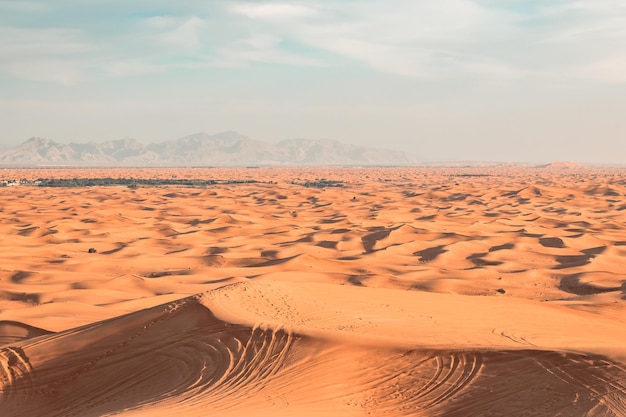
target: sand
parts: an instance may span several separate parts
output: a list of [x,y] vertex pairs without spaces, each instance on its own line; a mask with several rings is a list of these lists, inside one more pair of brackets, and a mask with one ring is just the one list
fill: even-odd
[[[250,416],[626,416],[626,282],[623,259],[626,254],[626,170],[567,166],[539,168],[508,166],[470,168],[186,169],[87,170],[0,170],[0,180],[89,177],[235,179],[263,182],[198,187],[117,187],[49,188],[21,185],[0,188],[0,240],[0,415],[5,416]],[[300,183],[342,180],[343,187],[307,188]]]

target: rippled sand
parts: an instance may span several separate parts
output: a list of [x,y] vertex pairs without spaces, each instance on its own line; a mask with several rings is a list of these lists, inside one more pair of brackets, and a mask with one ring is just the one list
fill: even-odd
[[[218,185],[205,188],[156,187],[132,189],[120,187],[54,188],[19,186],[0,188],[0,234],[4,249],[0,254],[0,408],[2,416],[98,416],[119,414],[133,416],[243,416],[368,416],[626,416],[626,283],[623,260],[626,253],[626,170],[568,167],[524,168],[511,166],[456,169],[348,169],[0,170],[0,179],[96,177],[252,179],[267,183]],[[345,187],[317,189],[294,184],[320,180],[343,181]]]

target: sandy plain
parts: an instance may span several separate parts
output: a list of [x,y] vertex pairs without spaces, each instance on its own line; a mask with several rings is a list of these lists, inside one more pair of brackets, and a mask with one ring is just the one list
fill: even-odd
[[[475,168],[264,169],[1,170],[0,180],[86,177],[244,179],[263,181],[255,184],[222,184],[199,188],[177,187],[115,187],[49,188],[21,185],[0,188],[0,414],[4,416],[250,416],[626,416],[626,170],[562,166],[542,168],[504,166]],[[343,181],[344,187],[309,188],[295,184],[322,179]]]

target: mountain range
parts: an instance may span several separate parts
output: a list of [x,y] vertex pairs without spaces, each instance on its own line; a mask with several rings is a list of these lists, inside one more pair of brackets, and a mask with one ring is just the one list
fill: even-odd
[[95,143],[73,143],[65,144],[39,137],[34,137],[19,145],[0,152],[0,165],[57,166],[267,166],[287,166],[291,165],[320,166],[378,165],[384,166],[410,165],[418,162],[402,151],[382,149],[346,144],[331,140],[287,139],[274,144],[250,139],[238,133],[230,131],[211,135],[204,133],[198,133],[176,139],[145,145],[134,139],[129,138]]

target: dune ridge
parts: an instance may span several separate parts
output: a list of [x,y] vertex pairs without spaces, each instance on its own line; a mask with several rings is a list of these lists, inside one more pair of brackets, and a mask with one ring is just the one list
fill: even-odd
[[[418,342],[428,326],[410,315],[418,313],[441,314],[431,308],[417,307],[404,311],[413,294],[394,294],[397,290],[388,291],[384,297],[367,297],[376,290],[346,287],[336,296],[345,311],[312,310],[311,303],[330,288],[323,284],[300,284],[251,281],[228,285],[216,290],[75,329],[7,345],[0,349],[2,368],[0,406],[11,415],[112,415],[121,411],[128,415],[167,415],[174,412],[192,416],[206,415],[206,407],[221,415],[240,415],[246,408],[262,415],[366,415],[373,412],[388,415],[509,415],[519,413],[563,415],[622,415],[625,410],[626,367],[602,355],[540,348],[519,335],[517,340],[507,335],[517,331],[491,331],[492,338],[503,338],[500,347],[480,338],[428,347]],[[494,327],[495,316],[508,306],[502,305],[465,323],[440,325],[440,332],[459,332],[479,336],[481,326]],[[363,325],[356,311],[374,316],[379,325]],[[407,330],[403,334],[389,333],[389,324],[400,321]],[[571,331],[579,317],[574,313],[568,322],[560,317],[557,321]],[[298,299],[304,287],[309,291],[309,298]],[[376,306],[382,301],[395,302],[393,307]],[[326,317],[314,316],[317,311],[326,312]],[[366,300],[351,304],[350,299]],[[258,302],[260,293],[266,298]]]
[[[2,170],[3,178],[123,176],[267,180],[267,184],[219,184],[203,188],[175,187],[54,189],[28,186],[1,187],[0,230],[5,249],[0,255],[0,407],[3,416],[208,415],[415,416],[626,416],[626,337],[624,333],[626,288],[621,261],[626,253],[626,171],[572,167],[566,170],[504,167],[428,169],[326,169],[26,170]],[[343,187],[303,187],[303,183],[330,183],[335,180]]]

